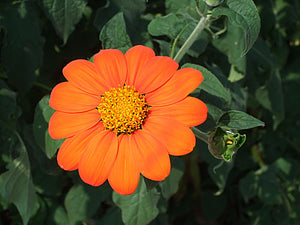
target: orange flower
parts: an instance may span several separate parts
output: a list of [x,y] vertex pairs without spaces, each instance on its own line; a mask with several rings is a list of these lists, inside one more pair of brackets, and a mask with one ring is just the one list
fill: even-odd
[[67,138],[59,149],[57,160],[60,167],[69,171],[78,169],[81,179],[90,185],[98,186],[108,180],[112,188],[120,194],[130,194],[135,191],[141,174],[146,178],[156,181],[164,180],[170,173],[170,162],[169,155],[181,156],[191,152],[195,145],[195,136],[189,127],[195,126],[205,122],[207,115],[207,107],[203,102],[196,98],[186,96],[202,82],[203,76],[198,70],[187,68],[177,70],[178,64],[170,57],[156,56],[153,50],[144,46],[135,46],[127,51],[124,56],[119,50],[108,49],[100,51],[94,58],[94,63],[81,59],[72,61],[64,67],[63,73],[67,81],[59,84],[51,91],[50,106],[57,111],[52,116],[49,123],[49,133],[52,138],[57,139]]

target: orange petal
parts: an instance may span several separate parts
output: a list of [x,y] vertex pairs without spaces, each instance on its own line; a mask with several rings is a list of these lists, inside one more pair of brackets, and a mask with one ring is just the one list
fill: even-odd
[[203,79],[202,73],[195,69],[189,68],[185,68],[177,71],[176,72],[169,81],[168,81],[162,86],[156,90],[146,95],[146,100],[149,105],[154,106],[159,106],[168,105],[179,101],[183,99],[195,89],[199,86]]
[[174,104],[168,106],[160,107],[152,107],[150,113],[154,116],[162,116],[168,118],[172,118],[183,123],[189,127],[196,126],[202,123],[206,120],[207,116],[207,106],[200,100],[196,98],[192,97],[188,97],[183,100]]
[[49,126],[48,130],[50,135],[53,139],[60,139],[70,137],[80,132],[88,129],[92,127],[100,121],[100,115],[98,111],[94,109],[94,110],[89,111],[81,113],[68,113],[56,111],[52,116],[49,122]]
[[195,145],[196,140],[194,135],[190,128],[183,124],[179,122],[168,117],[151,116],[147,118],[147,120],[143,126],[143,130],[147,131],[154,137],[158,139],[161,143],[165,145],[170,155],[178,156],[183,155],[190,153],[193,149]]
[[163,85],[166,81],[170,79],[176,71],[178,67],[178,63],[169,57],[160,56],[157,56],[150,58],[144,65],[141,70],[140,74],[136,77],[135,83],[134,85],[138,92],[142,94],[144,94],[152,91],[158,88]]
[[83,152],[84,152],[87,145],[94,136],[103,130],[104,130],[104,128],[101,123],[98,123],[97,125],[79,134],[72,137],[66,139],[61,146],[58,152],[57,157],[57,161],[59,165],[62,169],[70,171],[78,168],[78,164]]
[[108,88],[105,84],[103,80],[98,73],[94,64],[86,60],[80,59],[72,61],[63,68],[63,73],[66,79],[73,85],[85,91],[99,96],[109,89]]
[[126,82],[126,84],[130,85],[134,85],[135,80],[138,75],[139,75],[144,64],[151,58],[155,56],[155,55],[154,51],[150,48],[140,45],[133,47],[126,52],[125,56],[127,63],[128,70],[128,74]]
[[133,157],[133,154],[130,142],[130,135],[122,135],[118,137],[120,141],[119,142],[119,149],[116,161],[115,162],[109,175],[108,180],[112,188],[118,193],[122,195],[128,195],[134,192],[138,185],[140,174],[139,170],[137,166],[136,162]]
[[142,175],[149,179],[156,181],[160,181],[165,179],[169,175],[171,167],[170,160],[166,147],[155,138],[148,133],[143,130],[138,130],[132,134],[132,147],[135,160],[140,169]]
[[80,160],[78,170],[79,168],[79,174],[82,180],[87,183],[93,186],[98,186],[105,182],[112,167],[115,161],[117,155],[118,147],[118,142],[116,133],[109,131],[105,130],[95,136],[89,143],[87,147]]
[[65,112],[82,112],[94,109],[99,105],[100,101],[100,97],[90,94],[79,89],[72,85],[68,82],[63,82],[55,86],[51,93],[49,104],[53,109]]
[[121,51],[114,49],[108,49],[106,50],[102,50],[94,56],[94,62],[98,72],[99,72],[104,79],[106,83],[110,88],[113,87],[118,87],[118,84],[122,86],[125,82],[127,74],[127,67],[125,58]]

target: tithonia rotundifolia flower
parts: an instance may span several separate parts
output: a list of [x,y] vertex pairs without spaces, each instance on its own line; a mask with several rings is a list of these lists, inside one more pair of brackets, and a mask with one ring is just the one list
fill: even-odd
[[64,67],[63,74],[67,81],[57,84],[52,91],[49,104],[56,111],[52,116],[49,123],[49,134],[54,139],[61,139],[66,138],[58,151],[57,160],[60,167],[66,171],[78,170],[81,178],[84,182],[93,186],[99,186],[107,180],[111,186],[117,193],[126,195],[134,192],[138,184],[141,174],[145,177],[154,181],[162,181],[169,175],[171,166],[169,155],[180,156],[190,153],[195,145],[195,137],[190,127],[198,125],[204,122],[207,116],[207,107],[201,100],[187,96],[204,80],[201,72],[192,68],[178,69],[178,63],[169,57],[161,56],[156,56],[153,50],[147,47],[139,45],[128,50],[124,56],[121,51],[113,49],[102,50],[94,56],[93,62],[81,59],[72,61]]

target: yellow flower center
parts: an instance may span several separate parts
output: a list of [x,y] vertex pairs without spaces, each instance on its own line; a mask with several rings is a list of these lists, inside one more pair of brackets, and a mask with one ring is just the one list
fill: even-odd
[[104,126],[107,130],[111,130],[117,133],[118,135],[123,133],[130,134],[136,130],[142,128],[143,123],[147,117],[147,114],[150,107],[146,103],[145,96],[137,92],[134,87],[125,85],[122,87],[116,88],[112,88],[108,91],[101,95],[101,102],[97,108],[101,116],[101,120]]

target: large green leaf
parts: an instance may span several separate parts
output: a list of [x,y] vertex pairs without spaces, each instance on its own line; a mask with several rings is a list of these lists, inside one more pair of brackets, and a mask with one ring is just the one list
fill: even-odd
[[57,33],[63,41],[64,45],[66,43],[69,36],[74,30],[75,29],[75,25],[79,22],[83,14],[83,12],[87,3],[87,0],[75,0],[77,1],[71,0],[41,0],[41,5],[47,16],[52,23]]
[[147,224],[151,221],[158,215],[159,211],[157,205],[159,198],[159,194],[155,188],[149,191],[147,191],[146,185],[143,178],[141,178],[138,186],[136,190],[133,194],[129,195],[120,195],[115,192],[113,194],[113,201],[121,208],[122,214],[122,218],[123,222],[127,225],[143,225]]
[[[176,37],[180,32],[183,28],[184,26],[188,24],[188,20],[183,17],[179,17],[174,14],[171,13],[163,17],[158,17],[154,19],[150,22],[148,26],[148,30],[151,35],[156,36],[166,35],[172,39],[175,39]],[[193,22],[193,25],[196,25],[196,22]],[[192,24],[189,25],[192,26]]]
[[58,148],[59,148],[63,141],[63,139],[57,140],[52,139],[49,134],[48,131],[48,124],[51,117],[55,110],[52,109],[49,105],[49,95],[45,95],[39,102],[36,107],[34,116],[33,129],[34,135],[36,142],[45,152],[48,158],[52,158],[56,153]]
[[129,49],[132,45],[129,36],[127,35],[126,28],[125,19],[124,21],[123,13],[118,13],[111,19],[110,19],[102,29],[99,37],[102,42],[102,45],[104,49],[108,49],[112,48],[114,49],[118,49],[124,52]]
[[228,8],[220,7],[216,7],[211,14],[215,17],[222,15],[226,15],[229,19],[232,24],[242,28],[244,33],[244,37],[245,45],[243,50],[243,54],[247,53],[253,45],[257,38],[260,30],[260,18],[256,6],[252,0],[238,0],[240,1],[232,0],[227,0]]
[[204,79],[202,83],[200,84],[199,88],[202,89],[208,93],[215,96],[222,98],[227,102],[229,102],[231,97],[230,96],[229,92],[226,90],[222,84],[215,75],[205,68],[199,65],[189,63],[182,65],[182,68],[193,68],[198,70],[201,72],[202,72]]
[[219,38],[212,41],[212,43],[218,50],[227,55],[229,63],[236,67],[237,72],[244,73],[245,73],[246,58],[243,55],[245,43],[245,41],[243,37],[243,31],[240,27],[232,25],[231,23],[227,22],[227,30],[226,34],[222,37]]
[[266,85],[258,89],[257,89],[255,94],[257,99],[260,104],[271,112],[272,112],[273,116],[273,127],[275,130],[282,121],[283,121],[285,112],[284,111],[284,104],[281,80],[281,78],[278,70],[275,70],[271,75]]
[[97,9],[94,21],[94,25],[97,30],[101,31],[103,27],[113,16],[119,12],[123,13],[126,23],[127,33],[133,43],[138,44],[144,44],[149,40],[149,36],[146,32],[147,21],[146,21],[140,17],[146,8],[146,0],[128,0],[124,1],[116,0],[107,0],[105,6]]
[[165,5],[167,13],[174,13],[176,14],[187,13],[195,19],[198,20],[200,16],[199,15],[197,11],[197,7],[199,7],[199,10],[203,12],[206,6],[204,2],[203,1],[187,0],[184,1],[180,0],[166,0],[165,3]]
[[264,126],[264,124],[263,122],[244,112],[235,110],[232,110],[225,112],[220,118],[218,121],[218,125],[220,126],[224,126],[229,128],[239,130],[248,129],[260,126]]
[[95,214],[99,207],[102,202],[109,196],[110,192],[102,186],[100,187],[92,187],[85,185],[74,185],[69,191],[66,196],[65,201],[65,206],[69,220],[71,225],[84,221],[90,218]]
[[17,3],[0,3],[0,28],[3,27],[5,29],[1,57],[9,82],[19,90],[26,91],[32,87],[36,78],[36,72],[42,63],[44,39],[41,35],[39,24],[39,14],[36,7],[32,3],[31,1],[24,1]]
[[19,134],[15,131],[13,131],[6,127],[6,125],[0,119],[0,135],[1,133],[0,144],[1,148],[6,150],[7,156],[12,160],[8,163],[7,168],[8,170],[0,175],[0,194],[6,201],[14,204],[17,208],[22,218],[24,224],[26,225],[33,214],[36,206],[36,196],[34,188],[32,181],[30,169],[30,163],[28,157],[27,150],[23,141]]

